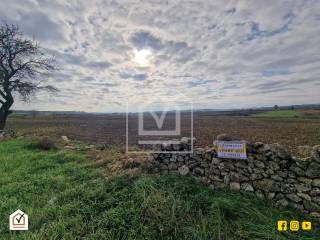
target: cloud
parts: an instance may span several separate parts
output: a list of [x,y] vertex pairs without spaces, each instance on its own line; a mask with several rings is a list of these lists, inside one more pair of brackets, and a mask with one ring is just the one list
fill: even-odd
[[106,61],[95,61],[91,62],[88,62],[87,61],[86,66],[90,68],[95,68],[102,69],[109,68],[112,64]]
[[189,87],[199,86],[200,85],[204,85],[216,83],[219,81],[215,80],[207,80],[199,79],[196,79],[192,80],[187,82],[187,83]]
[[[34,36],[49,54],[56,57],[60,70],[49,77],[48,82],[62,89],[55,99],[42,93],[38,95],[38,100],[27,105],[17,102],[15,107],[50,110],[50,109],[98,111],[124,111],[125,102],[134,97],[143,101],[161,96],[166,97],[169,89],[175,89],[185,94],[196,104],[195,108],[210,108],[247,107],[283,104],[319,103],[320,47],[320,20],[319,16],[320,2],[315,0],[295,1],[262,0],[234,1],[212,1],[208,0],[190,1],[112,1],[92,0],[89,5],[85,0],[73,1],[47,1],[31,0],[23,1],[14,0],[3,2],[0,9],[0,18],[10,23],[17,23],[28,37]],[[134,50],[149,49],[152,53],[149,66],[140,67],[134,61]]]
[[286,69],[268,69],[266,71],[265,69],[262,73],[262,76],[268,77],[272,77],[278,75],[287,75],[291,73]]
[[21,1],[11,1],[4,4],[8,6],[1,5],[3,6],[0,10],[0,20],[1,20],[10,24],[14,24],[19,25],[23,32],[24,33],[31,38],[35,37],[34,38],[43,43],[54,43],[59,44],[66,41],[65,29],[62,23],[52,14],[48,14],[42,10],[39,6],[36,1],[26,1],[22,4]]
[[155,37],[150,33],[146,31],[140,31],[135,33],[130,37],[129,41],[138,49],[151,48],[155,50],[159,50],[163,47],[160,39]]
[[130,79],[130,78],[135,80],[138,81],[143,81],[147,79],[148,77],[148,75],[144,74],[133,74],[124,73],[120,74],[121,78],[126,79]]

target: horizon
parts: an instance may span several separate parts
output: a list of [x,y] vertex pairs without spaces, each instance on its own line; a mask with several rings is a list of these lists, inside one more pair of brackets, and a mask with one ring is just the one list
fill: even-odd
[[55,96],[40,91],[34,99],[27,103],[17,100],[14,109],[45,111],[76,111],[108,113],[125,112],[127,102],[136,104],[129,111],[134,112],[146,101],[170,100],[183,108],[192,102],[195,109],[244,109],[278,105],[299,105],[320,102],[320,49],[317,45],[320,41],[320,19],[318,15],[319,1],[231,1],[226,3],[219,1],[169,1],[165,3],[158,1],[135,3],[131,1],[69,1],[49,2],[31,1],[7,1],[0,10],[0,21],[18,25],[26,37],[30,38],[34,37],[44,49],[47,54],[55,56],[59,69],[48,77],[45,82],[54,86],[60,90]]
[[[14,109],[11,111],[16,112],[51,112],[56,113],[54,112],[61,113],[67,112],[74,113],[95,114],[135,114],[144,112],[148,112],[148,110],[142,111],[131,111],[125,112],[127,111],[121,112],[90,112],[84,111],[62,110],[34,110],[36,109],[28,110]],[[259,110],[267,110],[272,109],[275,107],[273,106],[259,106],[261,107],[243,108],[233,108],[225,109],[203,108],[198,108],[190,110],[191,109],[179,109],[179,111],[183,112],[187,112],[191,111],[193,112],[206,111],[219,112],[238,111]],[[314,106],[320,107],[320,103],[311,103],[309,104],[304,104],[294,105],[296,104],[288,105],[276,105],[278,106],[280,110],[284,110],[280,108],[283,108],[286,110],[291,107],[295,107],[299,109],[304,109],[316,105]],[[150,109],[151,112],[160,112],[165,111],[160,109],[159,110],[151,109]],[[173,109],[169,110],[165,110],[167,112],[172,112],[177,111]]]

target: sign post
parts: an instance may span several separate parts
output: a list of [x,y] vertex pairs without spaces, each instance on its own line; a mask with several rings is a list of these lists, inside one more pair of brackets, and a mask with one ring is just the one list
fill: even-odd
[[224,158],[243,159],[247,159],[246,148],[246,143],[243,141],[218,141],[218,149],[217,153],[219,158]]

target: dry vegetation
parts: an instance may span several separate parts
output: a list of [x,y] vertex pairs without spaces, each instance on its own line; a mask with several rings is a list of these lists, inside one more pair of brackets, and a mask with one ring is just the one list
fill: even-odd
[[[287,118],[257,118],[246,116],[217,116],[210,113],[203,113],[194,115],[194,134],[197,140],[197,146],[207,146],[212,144],[214,137],[221,133],[227,133],[254,142],[259,141],[267,143],[277,142],[289,146],[295,153],[297,146],[304,145],[316,145],[320,143],[320,119],[314,118]],[[89,143],[100,143],[115,145],[121,148],[125,148],[126,134],[126,119],[124,115],[69,115],[41,116],[11,117],[7,126],[22,133],[22,134],[58,137],[65,135],[71,138]],[[183,118],[182,130],[183,134],[188,134],[190,127],[188,124],[188,119]],[[137,137],[137,129],[129,126],[129,134],[134,141]],[[130,119],[133,125],[137,126],[137,118],[133,116]],[[319,114],[316,110],[309,110],[304,114]],[[150,125],[151,119],[146,117],[145,122]],[[171,128],[170,118],[167,124]]]

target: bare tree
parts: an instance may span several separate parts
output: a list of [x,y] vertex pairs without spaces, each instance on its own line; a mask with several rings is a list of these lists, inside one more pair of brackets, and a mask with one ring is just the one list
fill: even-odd
[[45,55],[39,46],[35,41],[23,37],[22,33],[16,25],[11,25],[5,24],[0,27],[0,107],[0,130],[3,130],[5,126],[7,118],[11,112],[10,109],[14,102],[14,97],[19,94],[23,101],[28,101],[33,94],[39,90],[57,91],[57,89],[49,85],[41,85],[42,79],[39,79],[56,68],[53,66],[54,59]]

